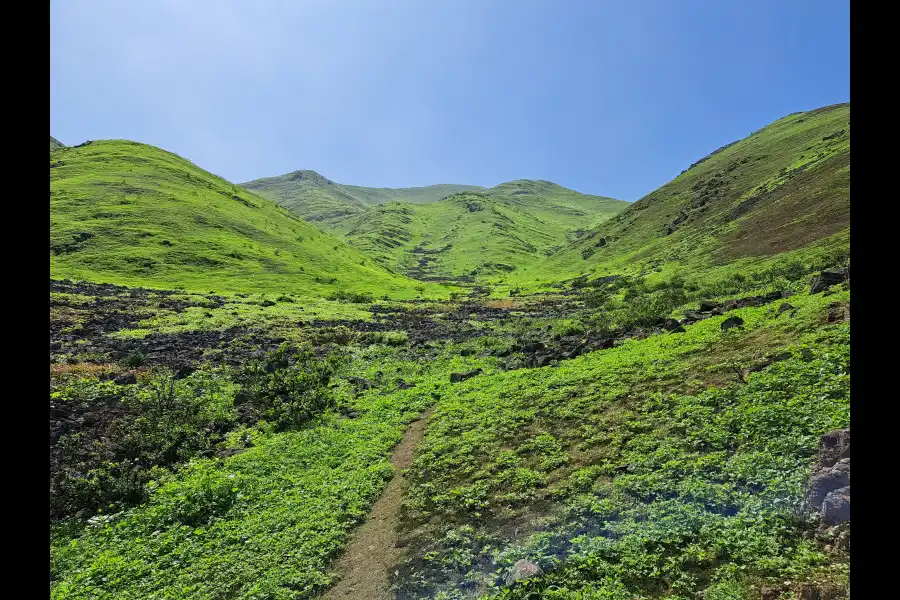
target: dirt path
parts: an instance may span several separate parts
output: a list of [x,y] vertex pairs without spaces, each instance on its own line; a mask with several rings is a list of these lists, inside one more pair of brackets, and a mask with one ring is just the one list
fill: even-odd
[[430,408],[415,421],[409,425],[402,439],[392,452],[391,463],[395,469],[395,474],[373,506],[367,519],[353,535],[344,553],[337,561],[335,567],[340,577],[338,583],[322,596],[323,600],[393,600],[393,595],[389,592],[388,572],[401,558],[403,550],[395,545],[397,538],[395,529],[406,484],[402,471],[411,465],[418,444],[424,436],[427,422],[434,409]]

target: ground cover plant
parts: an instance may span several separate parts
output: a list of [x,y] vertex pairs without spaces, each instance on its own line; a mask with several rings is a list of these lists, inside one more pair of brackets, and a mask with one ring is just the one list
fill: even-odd
[[[849,106],[838,105],[789,116],[697,162],[671,182],[634,204],[578,193],[544,181],[518,180],[489,189],[449,185],[391,190],[339,185],[306,170],[237,187],[170,153],[142,144],[112,140],[67,148],[51,137],[50,424],[51,598],[313,599],[344,593],[354,566],[385,581],[376,599],[654,599],[849,598],[849,521],[832,518],[809,499],[823,484],[824,434],[850,430]],[[393,536],[368,538],[364,524],[373,507]],[[848,461],[835,467],[840,488],[836,501],[850,502]],[[399,447],[406,453],[405,472],[391,466]]]

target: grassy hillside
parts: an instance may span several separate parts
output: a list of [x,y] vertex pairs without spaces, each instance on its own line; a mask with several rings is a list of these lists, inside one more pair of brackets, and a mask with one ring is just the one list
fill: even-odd
[[51,153],[54,150],[61,148],[65,148],[65,146],[60,142],[51,136],[50,137],[50,149]]
[[432,204],[389,203],[368,210],[341,223],[334,229],[354,245],[385,264],[418,279],[429,280],[483,281],[537,262],[579,234],[579,230],[602,222],[627,206],[627,202],[579,193],[546,181],[519,180],[502,184],[486,191],[455,194]]
[[288,292],[304,295],[321,295],[341,290],[414,297],[420,284],[401,276],[395,276],[344,242],[322,232],[281,207],[205,171],[172,153],[144,144],[118,140],[100,141],[53,151],[50,164],[50,247],[51,277],[157,287],[178,287],[195,290]]
[[441,184],[424,187],[400,188],[375,188],[338,184],[310,170],[302,170],[275,177],[258,179],[241,185],[274,201],[306,220],[326,227],[336,225],[349,216],[357,214],[372,206],[392,201],[402,201],[416,204],[434,202],[454,193],[483,189],[478,186]]
[[724,147],[694,164],[671,182],[655,190],[535,268],[509,278],[511,284],[526,284],[536,279],[551,280],[588,273],[695,266],[713,267],[730,263],[752,263],[782,253],[820,244],[843,245],[849,244],[850,104],[841,104],[789,115],[737,142]]

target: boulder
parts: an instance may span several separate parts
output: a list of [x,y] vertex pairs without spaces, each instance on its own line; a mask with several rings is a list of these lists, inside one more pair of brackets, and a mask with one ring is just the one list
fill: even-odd
[[847,271],[843,269],[828,269],[822,271],[812,279],[810,291],[810,294],[820,293],[832,286],[841,283],[847,279],[848,275]]
[[709,312],[713,310],[718,307],[719,307],[719,303],[712,301],[699,301],[699,312]]
[[450,375],[450,382],[455,383],[460,382],[477,375],[483,372],[483,369],[478,368],[471,371],[465,372],[452,372]]
[[778,309],[778,313],[779,315],[783,313],[794,309],[794,306],[792,305],[788,302],[785,302],[780,305]]
[[740,327],[744,324],[744,320],[739,317],[729,317],[722,322],[720,326],[723,332],[728,330],[732,328]]
[[533,562],[523,559],[516,562],[506,579],[506,585],[511,585],[518,581],[533,577],[543,575],[543,570]]
[[807,499],[811,507],[817,510],[821,508],[828,494],[835,490],[849,486],[850,482],[850,459],[846,458],[831,466],[821,468],[816,470],[810,480],[808,488]]
[[134,373],[126,373],[119,376],[114,379],[114,383],[118,385],[131,385],[137,383],[137,379]]
[[836,464],[840,460],[850,458],[850,428],[829,431],[820,438],[819,445],[819,460],[818,464],[822,467],[829,467]]
[[850,485],[829,492],[822,504],[820,514],[822,521],[828,524],[834,524],[847,521],[850,521]]

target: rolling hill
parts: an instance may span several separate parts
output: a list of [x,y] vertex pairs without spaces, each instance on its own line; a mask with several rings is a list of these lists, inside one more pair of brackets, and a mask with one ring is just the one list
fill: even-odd
[[417,204],[433,202],[455,193],[482,190],[479,186],[444,184],[407,188],[377,188],[338,184],[311,170],[301,170],[283,175],[255,180],[240,185],[276,202],[307,221],[328,227],[336,225],[348,217],[360,213],[373,206],[392,201],[401,201]]
[[481,281],[541,261],[554,249],[578,235],[579,230],[593,226],[611,217],[628,205],[625,201],[582,194],[547,181],[517,180],[483,191],[458,193],[429,204],[392,202],[375,207],[349,218],[335,226],[335,231],[343,235],[350,243],[386,265],[421,280]]
[[53,137],[51,135],[50,137],[50,150],[51,152],[57,149],[63,148],[67,147]]
[[511,286],[542,278],[546,281],[590,273],[600,274],[628,270],[710,267],[756,263],[779,254],[829,246],[843,248],[849,244],[850,104],[839,104],[788,115],[738,141],[724,146],[690,166],[672,181],[644,197],[610,219],[598,225],[543,262],[509,277]]
[[50,168],[50,277],[157,287],[180,287],[197,290],[275,292],[321,295],[337,290],[369,291],[401,297],[414,297],[419,283],[391,273],[343,241],[322,232],[280,206],[201,169],[181,157],[153,146],[120,140],[92,142],[51,152]]

